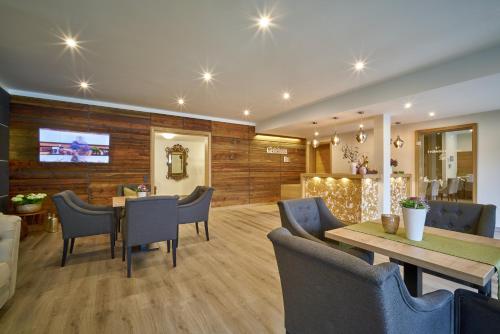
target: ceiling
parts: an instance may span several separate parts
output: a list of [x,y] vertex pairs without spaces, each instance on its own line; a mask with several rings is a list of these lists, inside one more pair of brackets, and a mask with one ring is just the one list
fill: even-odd
[[[500,6],[497,0],[470,1],[466,0],[380,1],[365,0],[351,1],[309,1],[291,0],[274,2],[239,0],[198,1],[74,0],[0,0],[0,83],[12,92],[48,94],[154,108],[257,123],[345,92],[354,90],[485,48],[500,44]],[[489,95],[484,99],[466,99],[467,95],[456,97],[467,86],[483,98],[480,81],[440,92],[436,90],[410,97],[415,99],[414,118],[423,117],[432,109],[449,112],[459,109],[466,113],[497,105],[495,97]],[[310,122],[300,122],[285,129],[274,128],[268,132],[306,137]],[[79,53],[65,51],[60,39],[61,34],[75,35],[82,46]],[[269,13],[273,24],[267,33],[259,32],[254,23],[260,13]],[[367,106],[367,113],[378,113],[399,107],[402,100]],[[358,59],[366,59],[367,69],[359,74],[353,74],[352,63]],[[199,78],[203,69],[212,70],[215,79],[213,84],[204,84]],[[89,80],[92,89],[87,93],[79,89],[76,83],[82,79]],[[176,103],[176,96],[184,96],[187,104],[181,111]],[[292,98],[287,103],[280,97],[284,90],[290,91]],[[477,80],[490,80],[499,88],[497,77]],[[243,115],[243,109],[251,109],[248,118]]]

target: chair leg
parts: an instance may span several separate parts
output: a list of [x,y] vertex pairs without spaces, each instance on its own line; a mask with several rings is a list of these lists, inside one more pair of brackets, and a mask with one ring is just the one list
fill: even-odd
[[131,276],[131,261],[132,247],[127,247],[127,277],[130,278]]
[[63,252],[62,256],[61,267],[64,267],[65,265],[67,256],[68,248],[69,239],[64,239],[63,242]]
[[173,267],[176,267],[176,251],[177,247],[178,239],[174,239],[173,241],[172,239],[172,249],[173,263]]
[[117,235],[114,233],[110,233],[110,240],[111,254],[111,258],[114,259],[115,257],[115,243],[116,239],[115,235]]
[[73,252],[75,241],[76,238],[71,238],[70,241],[70,246],[69,253],[72,254]]
[[176,241],[177,240],[175,244],[175,247],[178,247],[179,243],[180,236],[179,235],[179,223],[177,226],[177,237]]
[[206,238],[207,241],[209,241],[209,236],[208,225],[208,221],[207,219],[204,223]]
[[170,240],[167,240],[167,253],[170,253],[171,245],[171,244]]
[[126,245],[125,247],[125,239],[123,239],[122,242],[122,261],[125,261]]
[[196,229],[197,234],[199,234],[199,227],[198,222],[195,223]]

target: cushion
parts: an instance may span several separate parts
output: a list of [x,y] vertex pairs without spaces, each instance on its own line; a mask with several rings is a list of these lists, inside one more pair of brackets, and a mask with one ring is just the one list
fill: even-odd
[[124,196],[129,197],[137,197],[137,192],[134,190],[127,187],[124,187],[123,190]]

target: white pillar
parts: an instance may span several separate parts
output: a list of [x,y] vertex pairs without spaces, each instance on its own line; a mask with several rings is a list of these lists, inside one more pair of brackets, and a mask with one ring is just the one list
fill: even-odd
[[379,183],[379,209],[380,213],[390,213],[391,209],[391,200],[390,185],[391,169],[390,165],[391,153],[391,146],[390,142],[391,136],[391,116],[388,114],[384,114],[375,117],[374,126],[374,161],[376,164],[376,168],[380,176]]

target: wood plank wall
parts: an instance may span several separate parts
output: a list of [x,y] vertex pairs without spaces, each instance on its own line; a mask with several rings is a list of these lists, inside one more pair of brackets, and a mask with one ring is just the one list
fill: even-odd
[[[150,130],[151,126],[206,131],[212,132],[212,168],[211,173],[212,185],[215,189],[213,205],[219,206],[265,202],[275,202],[280,198],[280,184],[300,182],[300,173],[305,172],[305,141],[286,138],[255,135],[255,127],[243,125],[157,114],[130,111],[55,101],[12,96],[11,104],[10,153],[10,195],[31,192],[45,192],[50,195],[65,189],[72,189],[84,199],[97,204],[110,204],[110,199],[115,193],[117,185],[123,183],[142,183],[144,178],[150,176]],[[111,163],[105,165],[89,164],[81,165],[65,163],[57,164],[38,163],[38,129],[43,127],[79,131],[105,132],[111,134]],[[288,148],[289,163],[284,163],[282,155],[266,154],[267,146],[279,146]],[[47,207],[53,209],[51,201],[46,201]]]

